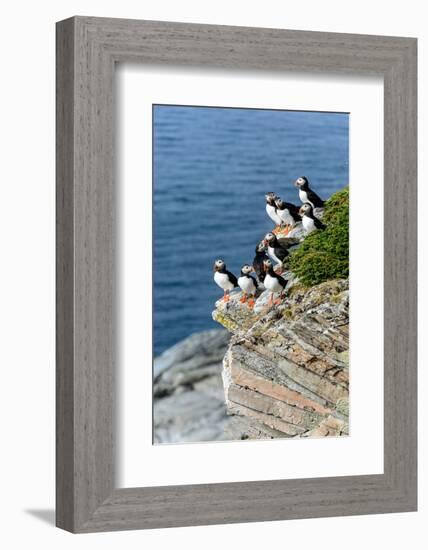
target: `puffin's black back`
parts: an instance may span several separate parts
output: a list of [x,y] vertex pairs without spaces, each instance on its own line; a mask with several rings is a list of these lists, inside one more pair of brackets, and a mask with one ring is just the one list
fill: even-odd
[[314,216],[313,218],[314,220],[315,227],[322,230],[326,229],[326,225],[321,222],[318,218]]
[[230,281],[234,286],[234,287],[238,287],[238,282],[236,277],[234,274],[227,270],[224,271],[224,272],[228,277]]
[[258,251],[257,247],[256,246],[255,255],[255,256],[253,260],[253,266],[258,278],[260,282],[263,282],[265,278],[265,274],[263,262],[268,259],[269,259],[268,256],[265,251]]
[[299,207],[291,203],[287,202],[284,201],[283,204],[285,209],[286,207],[295,221],[300,221],[301,219],[301,217],[299,213]]
[[275,235],[275,239],[273,242],[270,246],[274,249],[275,254],[278,259],[282,261],[289,255],[288,249],[280,243],[276,236]]
[[312,219],[313,219],[316,229],[320,229],[322,230],[326,229],[326,225],[322,223],[320,219],[316,217],[313,211],[313,209],[311,206],[310,211],[308,214],[305,214]]
[[324,201],[312,190],[308,187],[306,191],[308,200],[316,207],[320,208],[324,206]]

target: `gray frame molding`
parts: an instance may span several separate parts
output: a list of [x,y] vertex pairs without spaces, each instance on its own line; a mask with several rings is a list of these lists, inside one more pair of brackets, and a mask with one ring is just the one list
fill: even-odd
[[[131,20],[75,17],[57,23],[57,526],[73,532],[87,532],[362,514],[414,511],[417,505],[416,250],[416,83],[416,38],[373,36]],[[150,64],[190,65],[261,71],[308,71],[383,75],[385,99],[385,309],[384,474],[343,477],[120,489],[114,487],[114,381],[115,343],[114,308],[115,270],[114,263],[115,223],[113,98],[115,62]]]

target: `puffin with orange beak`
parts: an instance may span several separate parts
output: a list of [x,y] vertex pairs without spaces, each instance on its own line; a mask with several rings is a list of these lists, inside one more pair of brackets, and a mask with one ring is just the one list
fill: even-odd
[[283,246],[279,241],[275,235],[272,232],[265,235],[265,242],[267,246],[267,252],[271,259],[275,261],[276,267],[282,269],[283,263],[289,254],[288,249]]
[[275,201],[278,197],[274,192],[270,192],[265,195],[266,205],[266,212],[270,218],[275,224],[275,229],[272,231],[276,232],[279,231],[282,221],[278,215],[276,206]]
[[[282,276],[275,272],[271,260],[264,260],[264,267],[266,274],[264,281],[264,285],[266,289],[270,291],[270,298],[268,304],[270,306],[274,304],[280,304],[288,281],[282,277]],[[274,295],[279,293],[279,297],[274,301]]]
[[308,234],[312,232],[317,229],[324,230],[326,227],[314,214],[311,204],[306,203],[300,208],[299,212],[302,217],[302,223],[305,233]]
[[282,200],[281,198],[277,197],[275,200],[276,210],[277,215],[281,219],[282,225],[285,225],[287,234],[294,228],[297,222],[301,221],[301,218],[299,214],[299,208],[293,204]]
[[309,181],[307,177],[303,176],[297,179],[293,184],[298,188],[299,192],[299,197],[302,203],[309,203],[314,208],[320,208],[324,206],[324,202],[309,186]]
[[252,263],[255,272],[257,276],[258,282],[263,283],[265,277],[264,264],[263,265],[264,260],[268,259],[268,256],[266,252],[267,246],[266,242],[263,240],[255,247],[255,256]]
[[214,280],[219,287],[223,289],[224,292],[223,301],[227,303],[230,299],[230,291],[239,286],[236,276],[232,273],[226,269],[226,265],[224,261],[220,259],[215,261],[213,268],[214,274]]
[[255,303],[254,298],[258,287],[258,283],[255,277],[250,274],[254,272],[253,266],[246,264],[241,268],[241,273],[238,279],[238,284],[242,291],[242,296],[240,300],[241,303],[247,303],[250,308],[253,308]]

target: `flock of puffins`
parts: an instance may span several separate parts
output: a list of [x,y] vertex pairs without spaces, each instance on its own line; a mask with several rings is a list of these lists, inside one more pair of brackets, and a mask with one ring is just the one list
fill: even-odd
[[299,207],[283,200],[275,192],[270,192],[265,195],[266,201],[266,211],[268,215],[275,224],[275,228],[270,232],[257,244],[252,264],[246,264],[242,266],[240,275],[238,278],[227,269],[225,262],[221,259],[216,260],[213,267],[215,283],[224,291],[223,302],[229,302],[231,290],[239,287],[242,292],[240,303],[246,303],[249,308],[254,308],[256,292],[263,286],[270,292],[268,307],[282,303],[288,281],[280,275],[285,271],[286,259],[289,255],[288,246],[278,240],[276,235],[280,232],[285,238],[297,224],[301,222],[305,235],[317,230],[322,230],[327,227],[315,216],[314,209],[324,207],[324,201],[310,188],[308,178],[301,176],[293,184],[298,188],[299,198],[303,205]]

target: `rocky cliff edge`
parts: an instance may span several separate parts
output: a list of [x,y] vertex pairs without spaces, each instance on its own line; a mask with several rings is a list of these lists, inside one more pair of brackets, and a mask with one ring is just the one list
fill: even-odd
[[258,297],[253,311],[240,301],[240,292],[233,293],[229,302],[218,301],[213,312],[213,319],[225,327],[233,335],[224,357],[222,373],[227,411],[231,418],[225,427],[227,439],[343,436],[348,434],[349,370],[348,366],[349,334],[348,309],[349,303],[348,280],[333,280],[306,289],[286,272],[285,277],[291,277],[286,297],[281,304],[270,308],[268,304],[269,293],[265,291]]

